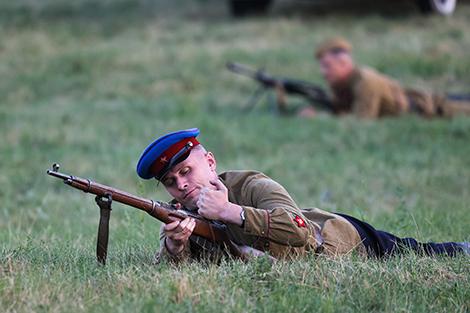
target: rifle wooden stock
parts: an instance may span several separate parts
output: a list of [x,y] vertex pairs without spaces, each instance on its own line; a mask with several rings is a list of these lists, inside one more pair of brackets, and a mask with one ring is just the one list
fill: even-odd
[[225,246],[232,255],[243,260],[247,260],[252,256],[257,256],[264,253],[248,247],[241,247],[230,240],[226,230],[226,226],[218,223],[216,224],[203,218],[199,215],[183,209],[178,209],[174,206],[167,203],[144,198],[134,195],[118,189],[83,178],[65,174],[58,172],[59,166],[55,163],[52,169],[47,170],[47,174],[63,180],[65,184],[88,193],[103,197],[111,196],[113,200],[147,212],[148,214],[164,223],[169,223],[178,220],[182,220],[189,216],[194,217],[196,224],[193,234],[197,235],[218,244]]

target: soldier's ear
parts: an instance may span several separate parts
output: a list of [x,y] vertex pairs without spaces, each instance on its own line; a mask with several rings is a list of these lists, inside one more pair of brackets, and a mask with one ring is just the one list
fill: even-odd
[[216,160],[214,154],[211,152],[207,152],[206,157],[206,159],[208,163],[211,170],[215,172],[216,170]]

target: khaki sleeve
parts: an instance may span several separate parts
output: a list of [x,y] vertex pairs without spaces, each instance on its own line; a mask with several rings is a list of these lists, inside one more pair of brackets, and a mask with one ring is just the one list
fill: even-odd
[[377,87],[370,81],[362,80],[355,87],[353,91],[354,93],[354,98],[352,106],[352,110],[354,115],[361,118],[366,118],[373,119],[379,117],[380,107],[380,92]]
[[155,253],[154,263],[158,264],[159,263],[163,261],[165,261],[173,263],[179,263],[187,260],[190,258],[190,254],[189,239],[185,246],[183,250],[179,253],[175,255],[176,254],[171,254],[168,250],[165,243],[166,237],[165,233],[163,231],[163,224],[160,229],[160,246],[159,250]]
[[307,221],[293,200],[285,189],[278,183],[268,178],[260,178],[252,181],[247,184],[243,193],[245,196],[249,197],[253,206],[243,206],[246,218],[244,228],[246,234],[262,237],[279,244],[293,246],[304,246],[307,242],[308,238],[311,234]]

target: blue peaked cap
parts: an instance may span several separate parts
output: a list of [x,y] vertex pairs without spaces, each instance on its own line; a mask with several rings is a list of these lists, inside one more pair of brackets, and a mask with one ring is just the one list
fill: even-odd
[[[191,129],[182,130],[170,133],[163,136],[157,139],[148,146],[143,152],[137,164],[136,170],[139,177],[145,179],[149,179],[155,177],[159,178],[157,173],[151,173],[151,168],[154,163],[164,152],[175,144],[178,143],[187,138],[194,138],[198,136],[201,131],[197,128],[189,128]],[[173,163],[167,170],[168,170],[177,163]]]

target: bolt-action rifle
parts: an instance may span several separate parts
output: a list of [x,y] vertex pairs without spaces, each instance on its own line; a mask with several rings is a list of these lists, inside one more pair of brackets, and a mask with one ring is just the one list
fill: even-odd
[[263,92],[267,89],[279,87],[283,89],[287,94],[298,95],[306,98],[310,104],[332,112],[331,103],[324,89],[312,83],[301,80],[286,78],[272,76],[262,69],[253,69],[243,64],[231,62],[227,62],[226,67],[229,70],[235,73],[249,77],[257,81],[262,85],[255,92],[248,103],[247,108],[252,109],[261,96]]
[[[265,254],[263,252],[247,246],[240,246],[233,242],[229,237],[227,231],[227,227],[224,223],[215,222],[205,219],[196,213],[183,208],[178,208],[174,205],[167,203],[143,198],[120,190],[115,188],[94,182],[89,179],[82,178],[66,174],[60,173],[58,164],[53,164],[52,169],[47,170],[47,174],[63,180],[65,184],[88,193],[96,195],[95,200],[100,208],[100,221],[98,230],[97,251],[97,260],[105,266],[107,253],[109,221],[112,201],[116,201],[144,211],[153,217],[164,223],[168,223],[179,220],[183,220],[189,216],[195,218],[196,224],[193,234],[204,238],[215,244],[219,245],[230,253],[233,257],[241,259],[245,261],[254,256],[260,256]],[[274,260],[271,256],[269,260]]]

